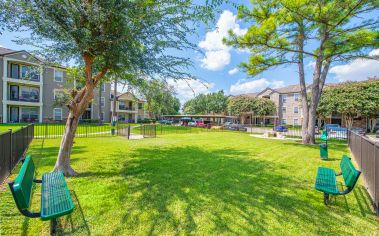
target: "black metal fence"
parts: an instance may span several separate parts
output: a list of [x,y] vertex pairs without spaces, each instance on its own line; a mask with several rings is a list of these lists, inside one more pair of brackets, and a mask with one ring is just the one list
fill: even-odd
[[362,173],[364,184],[377,209],[378,209],[379,205],[379,143],[375,143],[372,139],[371,141],[368,137],[363,136],[349,130],[348,137],[348,141],[349,147],[354,159]]
[[[79,123],[76,132],[75,137],[86,137],[84,138],[93,137],[98,137],[113,136],[112,128],[109,124],[105,124],[101,125],[88,123]],[[34,125],[35,137],[37,139],[51,139],[60,138],[64,135],[65,124],[59,123],[39,123]]]
[[24,156],[34,136],[34,125],[32,124],[17,130],[14,132],[10,130],[4,133],[0,134],[0,184],[8,177],[14,168],[18,163]]
[[147,125],[141,125],[140,130],[141,132],[141,136],[142,134],[144,138],[154,138],[156,137],[156,133],[157,127],[156,125],[149,124]]
[[126,138],[130,139],[131,128],[130,124],[124,123],[126,124],[122,123],[118,123],[116,127],[115,131],[118,136],[126,137]]
[[[286,127],[286,129],[282,129],[279,127],[268,126],[252,125],[239,125],[235,124],[228,126],[209,126],[205,125],[204,127],[178,126],[180,125],[156,125],[156,132],[158,135],[173,134],[197,133],[206,132],[241,132],[259,135],[262,135],[272,133],[279,133],[285,137],[296,138],[302,138],[302,132],[301,127]],[[347,140],[348,129],[344,128],[338,128],[329,130],[329,139],[342,140]],[[322,130],[316,130],[316,138],[320,137]]]

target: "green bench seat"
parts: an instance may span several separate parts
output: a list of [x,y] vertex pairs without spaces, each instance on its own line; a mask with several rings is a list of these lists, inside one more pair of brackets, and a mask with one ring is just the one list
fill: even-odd
[[[22,214],[28,217],[35,218],[39,218],[42,220],[54,220],[61,216],[69,214],[73,211],[74,205],[63,174],[62,172],[43,173],[42,180],[38,180],[34,179],[35,171],[35,166],[30,154],[25,159],[19,172],[14,182],[9,183],[10,188],[17,207]],[[40,183],[42,188],[41,197],[41,212],[30,212],[29,210],[32,200],[32,193],[33,183]]]
[[[344,155],[342,158],[340,165],[341,171],[340,173],[336,173],[333,169],[323,167],[319,167],[316,178],[315,189],[324,193],[324,200],[325,204],[329,204],[329,195],[342,195],[347,194],[352,191],[361,173],[361,172],[356,169],[348,156]],[[343,175],[344,184],[346,187],[346,189],[339,191],[337,183],[337,176]]]

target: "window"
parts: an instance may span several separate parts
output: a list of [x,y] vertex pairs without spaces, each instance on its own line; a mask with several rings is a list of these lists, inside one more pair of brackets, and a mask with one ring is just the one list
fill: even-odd
[[143,109],[143,104],[142,103],[138,103],[138,109],[141,109],[139,110]]
[[298,107],[294,107],[294,114],[298,114],[299,112],[299,111]]
[[119,101],[119,110],[126,110],[126,106],[125,101]]
[[17,64],[13,64],[12,62],[11,66],[10,77],[14,79],[19,79],[20,75],[19,77],[19,65]]
[[63,82],[63,71],[59,70],[54,70],[54,81],[57,82]]
[[24,79],[34,81],[39,81],[39,68],[34,66],[21,65],[21,78]]
[[39,117],[38,113],[39,109],[38,108],[26,107],[22,107],[21,110],[21,122],[33,122],[38,121],[38,117]]
[[105,105],[105,98],[103,97],[101,97],[101,107],[104,107]]
[[287,124],[287,120],[286,119],[282,119],[282,124],[285,125]]
[[19,87],[15,85],[11,85],[10,88],[10,100],[14,101],[18,101],[19,99]]
[[300,94],[298,93],[294,93],[294,101],[299,101]]
[[105,84],[101,84],[101,91],[104,92],[105,92]]
[[293,122],[294,127],[295,126],[299,125],[298,120],[299,119],[294,119]]
[[20,86],[19,89],[19,99],[20,101],[35,102],[39,102],[39,88],[32,87]]
[[286,103],[287,99],[287,95],[282,95],[282,103]]
[[286,107],[282,107],[282,113],[286,113]]
[[54,108],[53,113],[53,119],[57,121],[61,121],[62,119],[62,108]]
[[54,100],[57,100],[58,97],[62,97],[63,98],[65,96],[64,91],[55,89],[54,92]]

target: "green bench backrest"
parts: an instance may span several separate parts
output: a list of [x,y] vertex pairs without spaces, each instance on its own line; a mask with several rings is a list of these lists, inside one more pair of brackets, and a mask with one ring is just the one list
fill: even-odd
[[340,165],[342,173],[344,179],[345,185],[351,189],[354,187],[357,181],[360,174],[361,173],[357,170],[356,169],[348,156],[344,155],[341,161]]
[[25,160],[14,182],[12,187],[13,189],[12,193],[15,201],[19,209],[28,209],[31,203],[32,189],[34,176],[35,168],[33,161],[30,155],[28,155]]

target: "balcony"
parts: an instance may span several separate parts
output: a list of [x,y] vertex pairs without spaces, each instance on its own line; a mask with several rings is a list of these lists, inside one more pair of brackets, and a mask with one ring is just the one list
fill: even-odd
[[36,82],[40,82],[40,72],[41,74],[39,67],[35,66],[12,63],[9,63],[8,69],[9,69],[8,73],[8,77],[10,80],[17,81],[25,81]]
[[119,110],[126,110],[133,111],[136,109],[133,107],[131,107],[123,105],[119,105]]

